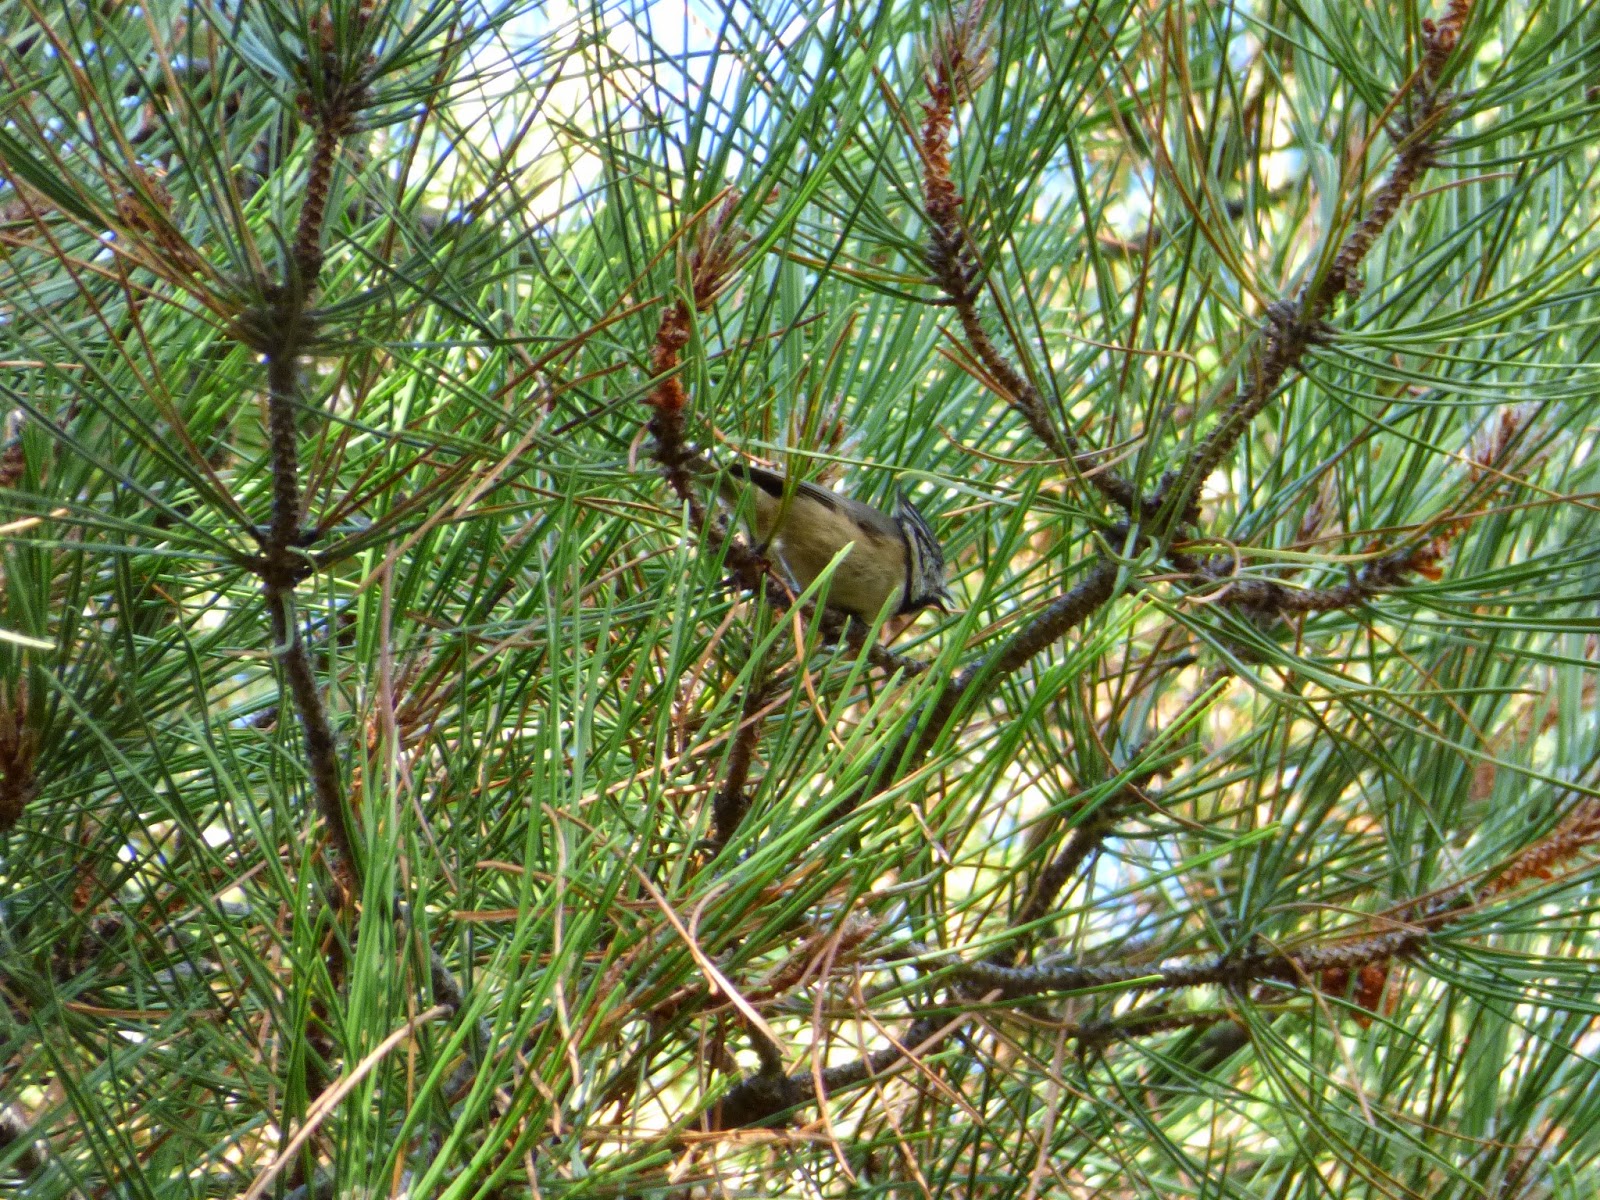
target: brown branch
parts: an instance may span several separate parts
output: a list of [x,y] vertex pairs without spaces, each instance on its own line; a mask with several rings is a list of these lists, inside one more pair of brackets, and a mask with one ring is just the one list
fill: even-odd
[[14,684],[14,694],[10,702],[0,697],[0,834],[9,829],[17,822],[37,791],[36,763],[38,750],[38,732],[28,724],[28,692],[25,674]]
[[1114,594],[1118,571],[1115,565],[1106,561],[1096,561],[1082,580],[1026,623],[1025,627],[990,654],[965,667],[935,701],[925,725],[917,735],[917,758],[927,751],[955,716],[963,701],[981,685],[986,688],[1015,672],[1064,635],[1085,621],[1108,602]]
[[[1164,990],[1213,985],[1235,988],[1265,980],[1298,983],[1334,968],[1349,970],[1415,952],[1428,931],[1419,926],[1309,949],[1291,954],[1247,954],[1200,964],[1186,964],[1167,967],[1139,965],[1003,967],[983,961],[962,964],[950,972],[974,990],[997,991],[1007,1000],[1135,983]],[[1442,918],[1428,924],[1442,924]]]
[[[1014,922],[1018,926],[1027,926],[1044,917],[1054,906],[1056,897],[1082,864],[1101,844],[1114,825],[1115,817],[1113,812],[1101,812],[1074,829],[1066,845],[1040,875],[1031,894]],[[1109,808],[1116,802],[1108,801],[1104,807]],[[997,965],[1011,965],[997,960]]]
[[298,378],[297,355],[299,314],[293,311],[292,303],[272,316],[291,328],[284,330],[276,345],[267,351],[268,433],[272,472],[272,509],[263,551],[262,576],[269,589],[290,593],[307,571],[307,560],[298,552],[302,519],[299,477],[297,408]]
[[[1399,907],[1404,925],[1361,937],[1348,937],[1289,953],[1250,953],[1199,963],[1171,965],[1110,964],[1101,966],[1056,965],[1016,968],[981,960],[948,965],[943,971],[962,985],[968,997],[945,1006],[957,1012],[917,1016],[897,1045],[821,1072],[825,1095],[852,1087],[886,1070],[919,1045],[931,1052],[938,1044],[924,1045],[965,1009],[978,1002],[1035,1000],[1054,994],[1123,985],[1144,989],[1172,990],[1211,985],[1238,991],[1253,983],[1322,984],[1377,968],[1386,975],[1391,960],[1415,956],[1426,946],[1429,937],[1467,912],[1473,885],[1461,884]],[[1600,842],[1600,803],[1585,800],[1556,830],[1478,885],[1480,891],[1495,896],[1532,878],[1546,879],[1555,865]],[[721,1100],[722,1129],[742,1127],[731,1116],[740,1115],[743,1127],[776,1124],[787,1110],[815,1102],[818,1095],[809,1069],[783,1079],[765,1075],[746,1078]],[[1212,1015],[1131,1015],[1112,1022],[1088,1022],[1069,1031],[1069,1036],[1088,1042],[1155,1033],[1220,1020]],[[1245,1045],[1249,1038],[1242,1028],[1232,1023],[1212,1031],[1206,1054],[1217,1061]],[[923,947],[911,945],[910,960],[920,962],[931,956]],[[886,960],[887,967],[908,961]]]
[[893,651],[879,641],[867,643],[868,627],[860,621],[825,609],[823,613],[823,632],[825,637],[834,640],[842,637],[851,650],[859,654],[865,649],[869,663],[890,675],[900,671],[909,677],[920,674],[928,669],[929,663]]
[[[1125,985],[1139,989],[1173,990],[1215,985],[1239,992],[1252,983],[1285,983],[1300,987],[1355,976],[1364,978],[1368,968],[1378,968],[1386,978],[1391,960],[1416,956],[1435,933],[1467,912],[1472,885],[1460,884],[1400,907],[1404,925],[1391,918],[1389,930],[1283,953],[1253,953],[1168,966],[1125,963],[1096,966],[1053,964],[1019,968],[981,961],[955,963],[943,968],[964,990],[939,1014],[920,1013],[897,1045],[822,1072],[825,1095],[852,1087],[886,1070],[977,1003],[990,1007],[995,1000],[1028,1002],[1056,994]],[[1586,801],[1554,833],[1515,858],[1481,887],[1495,895],[1530,878],[1546,878],[1554,864],[1600,842],[1600,804]],[[775,1124],[786,1110],[817,1100],[812,1074],[802,1070],[784,1081],[745,1079],[723,1099],[724,1111],[754,1114],[748,1125]],[[1088,1022],[1069,1031],[1069,1036],[1092,1043],[1208,1023],[1222,1019],[1210,1015],[1130,1015],[1112,1022]],[[1232,1023],[1212,1031],[1207,1053],[1218,1061],[1249,1041],[1242,1028]],[[910,960],[920,963],[931,956],[924,947],[910,945]],[[886,959],[885,967],[907,962]]]
[[1600,842],[1600,802],[1587,798],[1580,801],[1575,810],[1550,834],[1518,855],[1491,878],[1485,889],[1490,895],[1499,895],[1530,879],[1549,880],[1556,865]]
[[[1417,952],[1428,934],[1424,928],[1416,927],[1287,954],[1249,954],[1198,964],[1166,967],[1142,965],[1005,967],[982,961],[953,965],[946,972],[967,987],[969,997],[946,1005],[946,1012],[918,1015],[897,1044],[822,1072],[823,1092],[828,1095],[853,1087],[886,1070],[915,1049],[931,1053],[943,1042],[930,1040],[974,1005],[992,1007],[995,1001],[1032,1001],[1052,994],[1126,985],[1134,987],[1167,990],[1215,985],[1237,990],[1252,982],[1275,981],[1302,984],[1331,970],[1353,970]],[[817,1090],[810,1070],[783,1077],[765,1073],[742,1080],[720,1101],[721,1129],[779,1124],[788,1110],[817,1101]],[[1069,1036],[1099,1044],[1119,1036],[1145,1035],[1210,1022],[1210,1015],[1143,1013],[1110,1022],[1088,1022],[1067,1031]]]
[[1359,290],[1359,266],[1423,174],[1435,163],[1440,140],[1454,113],[1454,98],[1442,86],[1444,73],[1470,9],[1470,0],[1452,0],[1446,18],[1440,24],[1424,21],[1424,59],[1406,87],[1411,93],[1411,112],[1400,136],[1393,168],[1373,199],[1366,215],[1345,239],[1328,270],[1307,282],[1295,300],[1272,306],[1264,320],[1252,357],[1242,372],[1240,392],[1221,419],[1181,467],[1164,478],[1157,497],[1170,525],[1180,520],[1195,524],[1195,497],[1259,413],[1274,399],[1289,372],[1298,367],[1309,348],[1331,336],[1324,321],[1341,295]]
[[703,1117],[704,1127],[709,1131],[765,1127],[781,1123],[780,1119],[785,1112],[815,1100],[815,1088],[810,1073],[791,1075],[760,1072],[746,1077],[721,1097]]
[[336,754],[337,745],[303,640],[297,637],[292,616],[292,599],[284,592],[270,592],[267,597],[272,633],[301,720],[313,794],[327,827],[334,851],[332,867],[344,893],[340,903],[350,901],[359,894],[359,866],[343,800]]
[[[952,180],[949,154],[954,105],[972,89],[974,75],[981,72],[981,37],[982,3],[972,3],[938,41],[925,82],[931,98],[923,106],[924,117],[919,146],[923,167],[923,202],[930,229],[925,257],[933,279],[956,314],[968,346],[1036,437],[1058,458],[1071,461],[1079,471],[1089,473],[1094,456],[1082,452],[1073,433],[1056,427],[1037,388],[995,345],[975,308],[985,271],[960,215],[962,199]],[[1126,511],[1142,511],[1143,503],[1131,483],[1104,469],[1086,475],[1102,494]]]
[[1273,580],[1242,578],[1232,574],[1237,562],[1230,557],[1203,559],[1172,550],[1168,555],[1175,565],[1202,580],[1223,583],[1222,603],[1256,613],[1286,616],[1335,611],[1358,607],[1385,593],[1406,584],[1414,574],[1439,578],[1438,563],[1448,546],[1451,534],[1416,541],[1366,563],[1346,584],[1322,588],[1291,588]]
[[[1557,865],[1600,842],[1600,804],[1587,798],[1550,834],[1514,857],[1511,861],[1476,886],[1478,896],[1495,897],[1531,879],[1548,880]],[[1354,975],[1355,987],[1352,1002],[1369,1011],[1379,1011],[1389,976],[1390,959],[1376,955],[1363,963],[1325,963],[1315,981],[1324,992],[1343,993]],[[1409,915],[1414,928],[1430,931],[1463,914],[1474,893],[1473,884],[1452,885],[1423,902],[1414,902],[1401,908],[1402,915]],[[1192,1070],[1205,1072],[1249,1043],[1249,1032],[1242,1024],[1230,1020],[1207,1033],[1189,1064]],[[1152,1077],[1146,1080],[1147,1087],[1159,1081]]]
[[311,21],[316,43],[309,50],[304,88],[296,99],[302,115],[314,128],[313,151],[291,256],[301,296],[311,295],[323,263],[322,241],[334,167],[343,140],[355,130],[359,114],[372,103],[363,78],[346,79],[346,65],[340,56],[334,27],[326,14],[319,14]]
[[327,206],[331,191],[333,168],[348,121],[328,121],[317,123],[311,165],[290,258],[308,295],[320,273],[324,258],[321,244]]
[[692,317],[688,304],[679,300],[670,304],[661,319],[651,353],[651,372],[659,381],[650,394],[648,402],[654,411],[648,427],[654,438],[651,455],[661,464],[664,476],[682,503],[686,505],[696,526],[704,529],[706,523],[704,507],[694,487],[689,468],[695,457],[685,441],[683,415],[688,402],[687,395],[677,375],[681,350],[689,342]]
[[331,867],[342,891],[341,905],[359,893],[359,867],[344,805],[336,753],[337,745],[303,639],[298,636],[293,613],[293,592],[310,569],[300,549],[302,520],[298,455],[298,356],[312,329],[303,304],[314,287],[321,262],[321,251],[306,252],[320,244],[322,209],[314,203],[319,196],[325,205],[338,142],[318,133],[307,191],[295,238],[291,281],[269,293],[268,310],[258,318],[271,343],[263,348],[267,358],[268,426],[273,486],[271,520],[262,548],[260,567],[275,653],[280,658],[302,727],[313,793],[335,851]]
[[[966,666],[938,696],[925,720],[904,735],[899,746],[887,758],[891,764],[903,758],[905,749],[913,749],[913,764],[925,754],[955,717],[966,697],[981,686],[990,687],[1027,664],[1030,660],[1103,607],[1113,597],[1118,569],[1107,561],[1096,562],[1081,581],[1027,622],[1023,629],[989,654]],[[887,779],[874,793],[891,782]]]
[[[482,1067],[494,1044],[492,1027],[487,1017],[479,1016],[472,1026],[464,1061],[451,1076],[442,1089],[444,1096],[454,1095],[465,1088],[473,1073]],[[462,987],[437,949],[428,943],[427,947],[430,983],[435,1001],[449,1008],[453,1015],[462,1012],[468,1003]],[[415,924],[409,906],[397,901],[395,905],[395,917],[409,925]]]
[[653,412],[647,427],[653,438],[650,455],[661,465],[662,473],[711,550],[720,551],[738,584],[753,590],[762,586],[771,571],[764,557],[731,533],[720,518],[710,518],[696,488],[693,467],[699,455],[688,444],[684,419],[689,397],[679,377],[682,350],[690,342],[694,315],[708,310],[735,270],[743,234],[735,219],[739,196],[730,192],[718,210],[700,223],[689,259],[687,296],[670,301],[663,312],[650,354],[651,375],[657,381],[646,399]]
[[772,680],[753,678],[741,710],[741,723],[731,745],[726,777],[713,802],[713,821],[712,844],[719,849],[732,840],[748,809],[748,799],[745,793],[750,768],[760,737],[762,722],[760,712],[775,692]]
[[[254,568],[261,577],[275,655],[279,658],[302,725],[309,773],[316,806],[326,825],[334,853],[331,867],[341,893],[340,907],[359,894],[360,870],[342,793],[336,741],[303,638],[299,637],[294,618],[294,590],[311,569],[303,548],[298,438],[298,360],[315,333],[315,324],[307,310],[323,262],[321,247],[327,202],[341,138],[353,125],[355,108],[337,107],[319,112],[306,190],[293,241],[287,281],[265,288],[264,304],[236,321],[236,334],[266,358],[268,436],[272,477],[272,511]],[[356,94],[339,92],[350,103],[357,99]]]
[[1118,571],[1115,564],[1101,559],[1092,565],[1082,580],[1028,622],[1026,626],[988,657],[963,669],[935,709],[935,717],[948,716],[963,696],[980,683],[987,685],[1013,673],[1108,602],[1114,594]]
[[[327,32],[319,59],[306,70],[321,70],[321,86],[302,95],[301,104],[315,131],[305,191],[290,251],[288,279],[267,289],[263,307],[238,321],[239,334],[266,357],[268,429],[272,477],[272,512],[256,566],[263,584],[275,654],[280,659],[302,726],[313,794],[335,852],[331,868],[342,892],[341,906],[359,895],[360,867],[344,801],[335,738],[304,640],[299,637],[294,618],[294,590],[310,572],[310,561],[303,551],[303,520],[298,453],[298,361],[315,335],[315,321],[308,310],[324,261],[322,246],[328,201],[341,144],[367,100],[365,88],[341,81],[338,61]],[[320,90],[320,102],[313,102],[309,94]]]

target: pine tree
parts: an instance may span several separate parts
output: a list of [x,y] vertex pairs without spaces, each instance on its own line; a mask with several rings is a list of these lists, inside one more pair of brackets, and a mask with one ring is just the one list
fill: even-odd
[[[1600,483],[1593,418],[1600,330],[1600,24],[1583,3],[1104,3],[551,5],[398,0],[0,4],[0,411],[0,1185],[31,1197],[928,1195],[1579,1197],[1600,1186],[1592,919],[1598,914]],[[863,624],[826,607],[828,575],[801,593],[716,492],[716,473],[744,460],[887,507],[903,487],[942,538],[959,610]]]

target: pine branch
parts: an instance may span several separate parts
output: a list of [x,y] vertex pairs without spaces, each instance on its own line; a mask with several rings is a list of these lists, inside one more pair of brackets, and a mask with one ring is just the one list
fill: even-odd
[[[964,1013],[976,1007],[991,1009],[999,1002],[1035,1001],[1052,995],[1125,985],[1141,989],[1174,990],[1213,985],[1237,990],[1253,982],[1274,981],[1303,984],[1335,969],[1348,971],[1416,953],[1425,941],[1427,930],[1410,928],[1356,940],[1341,941],[1288,954],[1248,954],[1217,959],[1208,963],[1161,966],[1134,965],[1005,967],[984,961],[960,963],[944,968],[945,973],[965,986],[967,998],[952,998],[939,1012],[917,1016],[896,1045],[822,1072],[825,1095],[852,1088],[885,1071],[912,1052],[934,1053],[962,1022]],[[764,1074],[745,1078],[720,1100],[721,1129],[781,1124],[793,1108],[816,1102],[817,1094],[812,1073],[803,1070],[785,1078]],[[1134,1021],[1084,1024],[1068,1031],[1071,1037],[1101,1043],[1115,1036],[1149,1035],[1212,1020],[1165,1014]],[[915,962],[928,957],[922,947],[910,947]]]
[[650,355],[651,373],[657,381],[646,399],[653,412],[647,427],[652,435],[651,453],[680,503],[687,509],[691,523],[702,534],[707,552],[720,553],[740,586],[756,591],[773,575],[765,558],[730,531],[722,518],[709,516],[697,488],[693,467],[699,457],[686,438],[685,413],[690,400],[679,376],[682,350],[690,343],[694,314],[705,313],[729,281],[739,262],[738,251],[744,236],[736,221],[739,196],[729,193],[714,213],[700,213],[695,230],[695,243],[688,260],[688,295],[668,302],[660,320]]
[[[1200,963],[1075,965],[1047,963],[1031,967],[1009,967],[990,958],[939,966],[940,971],[961,984],[967,998],[953,997],[940,1013],[917,1016],[898,1045],[822,1072],[826,1094],[845,1090],[889,1069],[914,1047],[935,1050],[965,1009],[1118,986],[1167,991],[1214,985],[1238,992],[1253,983],[1316,984],[1336,991],[1340,981],[1377,967],[1385,979],[1391,962],[1420,954],[1433,936],[1469,912],[1476,891],[1497,896],[1532,879],[1546,879],[1557,864],[1600,844],[1600,805],[1585,799],[1557,829],[1479,883],[1462,883],[1398,907],[1386,930],[1359,936],[1345,936],[1288,953],[1249,952]],[[768,1125],[781,1121],[789,1110],[817,1100],[812,1073],[802,1070],[782,1080],[768,1073],[741,1081],[721,1101],[722,1129]],[[1163,1015],[1145,1020],[1084,1024],[1068,1032],[1077,1039],[1091,1041],[1156,1033],[1216,1020]],[[883,961],[886,968],[902,963],[924,966],[941,956],[912,944],[907,958]],[[1218,1055],[1224,1057],[1243,1044],[1226,1026],[1217,1033]],[[1357,999],[1365,1008],[1375,1006],[1374,996]]]
[[713,802],[713,822],[712,845],[720,850],[733,838],[748,809],[748,799],[745,793],[750,767],[759,743],[763,723],[760,713],[775,691],[771,680],[759,677],[752,679],[742,708],[740,723],[729,752],[729,759],[724,781]]
[[1249,612],[1279,616],[1328,612],[1355,608],[1408,583],[1414,574],[1438,577],[1438,563],[1449,545],[1449,535],[1419,540],[1365,563],[1345,584],[1321,588],[1295,588],[1270,580],[1239,577],[1232,572],[1237,561],[1230,557],[1202,559],[1176,551],[1168,552],[1173,564],[1203,583],[1221,583],[1220,602]]
[[1158,510],[1165,510],[1168,530],[1179,522],[1196,523],[1195,499],[1213,472],[1229,456],[1246,429],[1276,396],[1290,371],[1298,368],[1308,350],[1332,337],[1325,320],[1341,296],[1359,291],[1359,266],[1427,169],[1435,163],[1441,139],[1452,118],[1455,100],[1443,86],[1445,72],[1470,12],[1470,0],[1452,0],[1445,19],[1437,25],[1424,21],[1424,59],[1405,89],[1411,100],[1411,114],[1399,137],[1395,163],[1361,221],[1346,238],[1328,269],[1306,283],[1295,300],[1272,306],[1262,323],[1252,355],[1243,371],[1241,391],[1216,426],[1178,469],[1165,477],[1156,497]]
[[918,146],[923,165],[923,207],[930,226],[926,259],[932,278],[956,314],[969,348],[1002,390],[1007,401],[1054,456],[1071,462],[1107,498],[1128,512],[1143,511],[1143,504],[1132,484],[1105,468],[1095,469],[1094,454],[1082,452],[1074,435],[1054,423],[1037,388],[995,345],[975,307],[983,291],[978,282],[989,276],[961,218],[962,197],[951,178],[950,143],[955,105],[968,96],[985,71],[983,36],[984,3],[980,0],[970,0],[936,42],[925,82],[931,99],[923,106],[924,119]]
[[322,263],[323,222],[342,133],[350,128],[355,113],[339,109],[318,124],[306,193],[293,242],[290,279],[268,292],[267,306],[251,322],[266,360],[269,437],[273,485],[271,521],[262,546],[259,566],[275,651],[283,667],[301,724],[313,792],[334,849],[333,870],[342,891],[341,905],[359,895],[360,867],[342,793],[336,741],[303,639],[299,637],[293,614],[293,593],[310,569],[300,547],[302,520],[298,452],[298,360],[315,331],[305,305],[315,290]]

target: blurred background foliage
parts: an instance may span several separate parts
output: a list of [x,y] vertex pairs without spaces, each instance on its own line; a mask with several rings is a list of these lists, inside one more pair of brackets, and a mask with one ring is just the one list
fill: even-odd
[[[930,279],[920,131],[941,29],[977,27],[971,91],[954,112],[951,176],[985,289],[976,307],[1060,428],[1147,495],[1219,423],[1280,303],[1328,269],[1406,137],[1429,7],[1288,0],[907,4],[198,0],[0,1],[0,484],[0,1187],[29,1196],[411,1195],[1592,1196],[1600,1137],[1595,1021],[1597,509],[1600,20],[1582,0],[1480,2],[1450,63],[1455,120],[1326,330],[1206,485],[1182,564],[1162,555],[1015,414]],[[893,646],[928,669],[894,671],[726,583],[716,531],[695,528],[649,457],[650,354],[662,313],[687,287],[696,237],[731,203],[741,257],[682,354],[688,438],[726,461],[737,452],[885,505],[903,484],[943,537],[961,612],[923,615]],[[256,576],[275,483],[265,375],[249,322],[296,279],[295,232],[313,192],[321,112],[353,107],[334,159],[296,409],[307,570],[293,608],[333,728],[361,895],[339,903],[326,829]],[[1011,999],[951,981],[956,959],[1140,968],[1350,943],[1413,929],[1401,953],[1306,975],[1186,988],[1128,984]],[[1020,668],[992,679],[922,759],[838,819],[847,798],[943,686],[1103,562],[1117,565],[1115,596]],[[772,1129],[704,1133],[715,1098],[774,1065],[803,1081],[886,1049],[932,1012],[954,1032]],[[1287,615],[1238,603],[1243,580],[1332,589],[1404,545],[1415,568],[1350,604]],[[749,730],[748,813],[725,845],[710,835],[741,729]],[[1051,862],[1061,869],[1047,912],[1028,909]]]

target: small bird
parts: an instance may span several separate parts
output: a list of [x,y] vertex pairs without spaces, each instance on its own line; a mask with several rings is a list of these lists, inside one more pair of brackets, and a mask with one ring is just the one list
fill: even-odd
[[892,516],[814,484],[801,482],[789,489],[782,475],[736,462],[728,467],[728,474],[751,485],[745,490],[729,479],[722,484],[724,500],[737,504],[746,490],[751,494],[750,519],[753,536],[761,548],[773,551],[799,591],[810,585],[846,544],[854,546],[832,575],[826,605],[870,624],[888,602],[892,615],[911,614],[933,605],[944,611],[955,602],[946,588],[944,554],[931,528],[901,490]]

